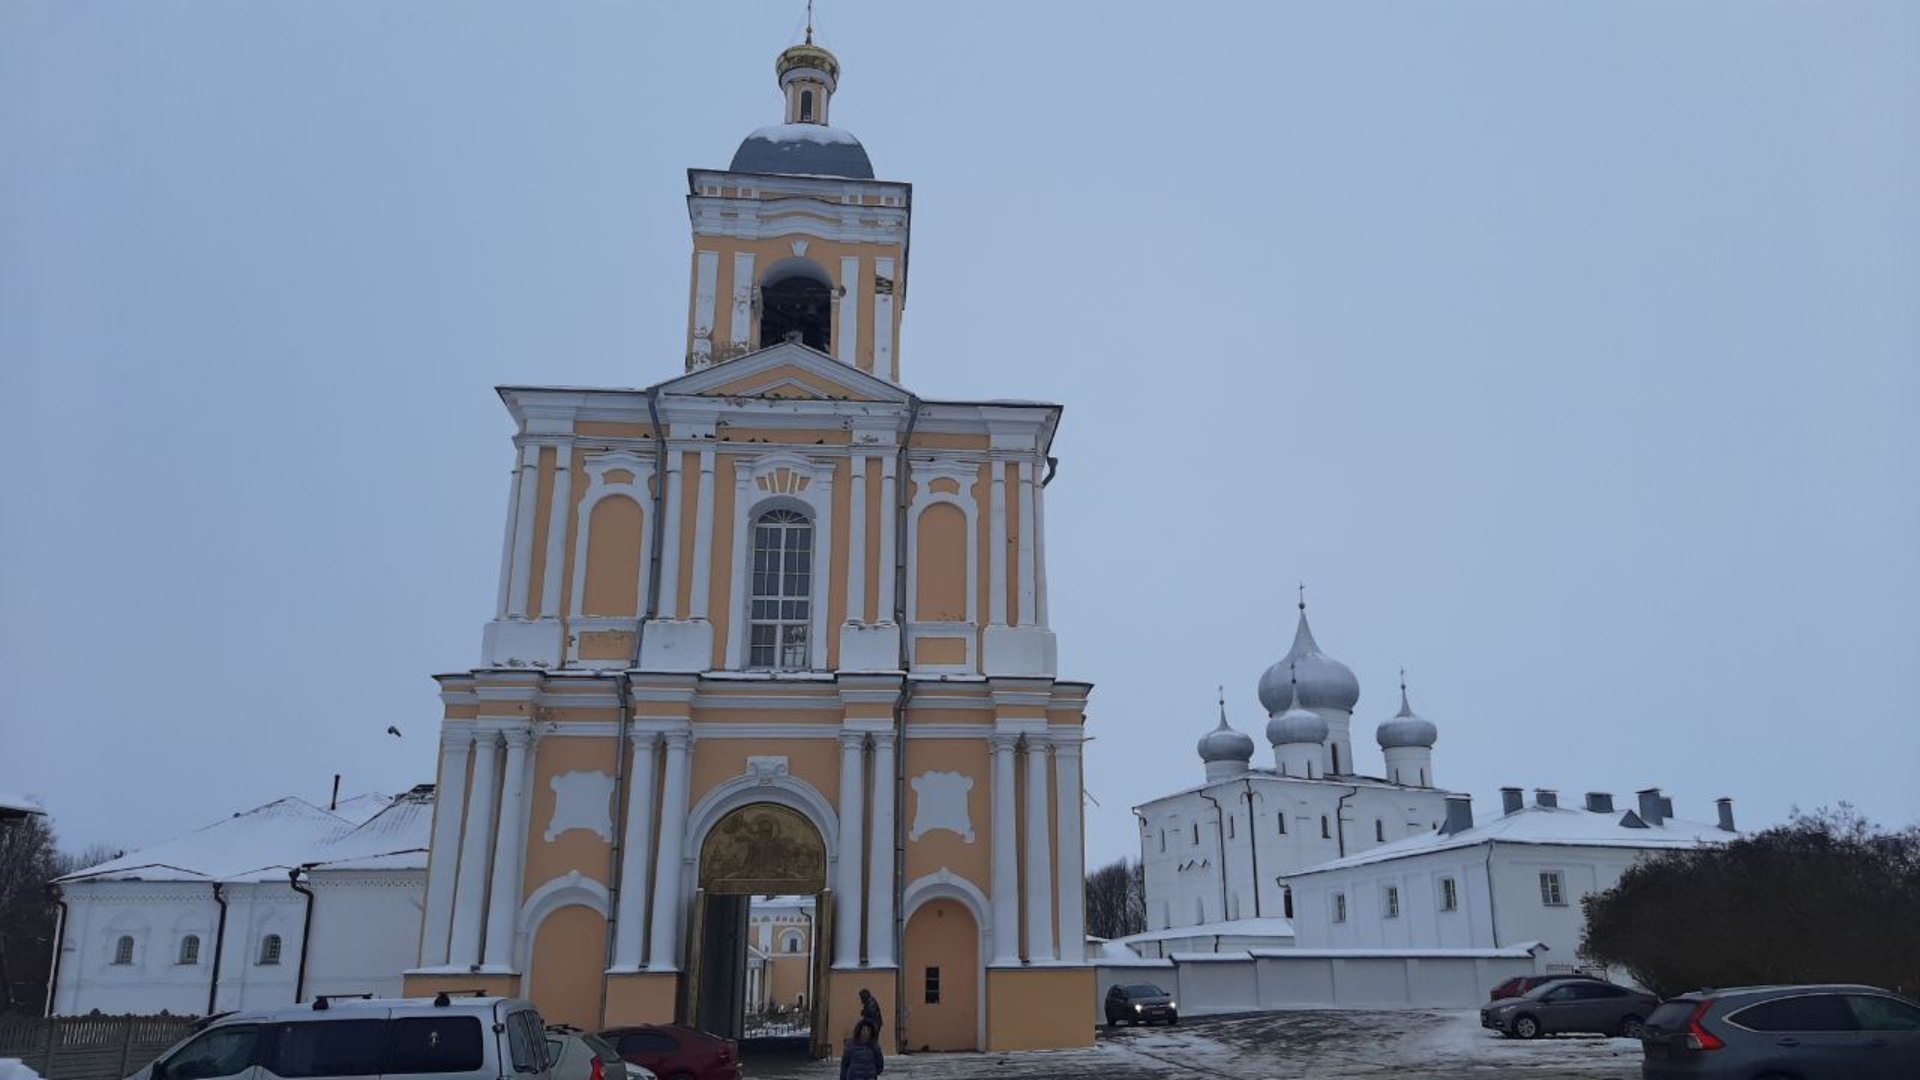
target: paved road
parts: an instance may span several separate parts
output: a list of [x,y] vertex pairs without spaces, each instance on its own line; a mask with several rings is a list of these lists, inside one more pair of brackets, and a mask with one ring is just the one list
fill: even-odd
[[[1126,1029],[1101,1035],[1093,1049],[1016,1054],[928,1054],[889,1057],[887,1079],[958,1080],[993,1077],[1075,1080],[1202,1080],[1213,1077],[1258,1080],[1638,1080],[1640,1055],[1637,1041],[1566,1036],[1527,1042],[1501,1039],[1479,1028],[1472,1011],[1412,1011],[1408,1012],[1290,1012],[1183,1020],[1176,1028]],[[749,1062],[750,1080],[813,1080],[838,1076],[837,1061],[789,1065]]]

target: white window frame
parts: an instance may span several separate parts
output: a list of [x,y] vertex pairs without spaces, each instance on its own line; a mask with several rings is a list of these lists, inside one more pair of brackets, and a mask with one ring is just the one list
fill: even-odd
[[284,949],[284,942],[279,934],[269,934],[262,937],[257,957],[256,966],[273,966],[280,965]]
[[1444,876],[1439,879],[1439,888],[1440,910],[1444,912],[1458,911],[1458,892],[1457,879],[1451,876]]
[[[819,568],[818,532],[813,515],[789,505],[775,505],[756,511],[749,524],[752,534],[749,546],[747,575],[747,669],[761,671],[803,671],[813,669],[814,606]],[[806,537],[805,590],[790,592],[791,578],[800,575],[786,566],[796,534]],[[775,550],[780,565],[766,572],[759,569],[760,559],[767,551],[762,542],[762,529],[777,530],[779,543]],[[775,642],[769,646],[755,645],[756,630],[771,626]],[[756,617],[755,608],[762,603],[774,604],[777,613],[771,618]],[[772,592],[762,592],[755,581],[770,574],[775,580]],[[790,604],[798,606],[799,615],[789,618],[780,608]],[[763,647],[771,653],[764,661],[759,654]],[[788,636],[798,630],[797,640]]]
[[1400,915],[1400,895],[1398,886],[1394,885],[1383,886],[1382,903],[1384,919],[1397,919]]
[[1564,875],[1560,870],[1539,872],[1541,899],[1543,906],[1556,907],[1568,906],[1565,898]]

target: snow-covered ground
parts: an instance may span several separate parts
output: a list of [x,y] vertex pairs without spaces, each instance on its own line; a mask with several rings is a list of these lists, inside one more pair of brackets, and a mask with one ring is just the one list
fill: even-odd
[[[1188,1020],[1173,1028],[1126,1029],[1101,1035],[1092,1049],[1011,1054],[937,1054],[890,1056],[886,1076],[949,1080],[980,1077],[1063,1078],[1067,1080],[1132,1080],[1215,1077],[1295,1080],[1638,1080],[1641,1055],[1637,1041],[1596,1037],[1550,1037],[1528,1042],[1503,1039],[1479,1027],[1476,1010],[1430,1010],[1399,1012],[1285,1012]],[[756,1080],[799,1080],[837,1075],[837,1060],[786,1066],[749,1062],[748,1071]]]

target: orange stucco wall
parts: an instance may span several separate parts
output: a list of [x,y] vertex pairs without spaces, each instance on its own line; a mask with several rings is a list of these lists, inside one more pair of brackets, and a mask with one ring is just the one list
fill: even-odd
[[[584,877],[605,884],[611,856],[610,843],[589,829],[572,828],[548,842],[545,832],[553,818],[557,797],[551,781],[559,775],[574,772],[599,772],[612,777],[616,770],[614,738],[570,737],[543,739],[538,745],[528,827],[523,897],[550,881],[577,869]],[[620,820],[615,807],[608,807],[609,822]]]
[[668,972],[644,972],[607,976],[606,1024],[610,1026],[650,1023],[671,1023],[675,1018],[675,1005],[679,975]]
[[950,503],[935,503],[921,512],[916,539],[916,621],[965,621],[967,614],[966,589],[966,516],[959,507]]
[[601,973],[606,965],[604,948],[606,921],[599,913],[576,904],[556,909],[544,919],[534,933],[531,964],[526,974],[527,992],[545,1020],[590,1029],[598,1026]]
[[545,565],[549,524],[553,513],[552,496],[557,456],[557,450],[549,445],[540,449],[538,455],[538,480],[535,497],[535,517],[531,564],[534,569],[529,578],[527,610],[531,614],[544,612],[551,614],[557,611],[557,605],[543,595],[543,574],[541,570]]
[[[977,923],[964,905],[950,899],[936,899],[924,904],[910,916],[906,929],[902,974],[907,995],[901,1034],[909,1050],[954,1051],[979,1049],[980,934]],[[938,970],[938,1002],[926,1001],[929,968]]]
[[[975,834],[972,843],[946,828],[929,831],[916,840],[908,839],[903,872],[908,882],[945,868],[970,880],[985,893],[991,893],[990,868],[991,762],[987,742],[982,739],[907,739],[906,770],[910,779],[928,771],[961,772],[975,781],[968,795],[969,818]],[[905,820],[910,830],[918,811],[918,794],[909,783],[906,793]]]
[[987,1050],[992,1051],[1051,1049],[1092,1046],[1096,1030],[1089,1005],[1097,991],[1092,968],[1038,968],[1023,969],[999,968],[988,970],[988,997]]
[[588,550],[582,614],[592,616],[636,617],[638,611],[639,582],[642,568],[640,555],[645,526],[643,508],[636,500],[623,496],[611,496],[598,502],[592,511],[588,531]]

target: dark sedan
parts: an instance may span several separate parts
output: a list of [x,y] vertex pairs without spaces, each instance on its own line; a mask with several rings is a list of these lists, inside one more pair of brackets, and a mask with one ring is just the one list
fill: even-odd
[[732,1041],[678,1025],[659,1024],[622,1027],[601,1032],[599,1037],[613,1046],[624,1061],[643,1066],[670,1080],[740,1080],[742,1073],[736,1046]]
[[1497,1030],[1505,1036],[1526,1039],[1549,1033],[1594,1033],[1638,1038],[1643,1024],[1660,1002],[1655,996],[1605,982],[1586,980],[1548,982],[1520,995],[1492,1003],[1481,1010],[1481,1026]]
[[1162,1022],[1172,1025],[1178,1022],[1177,1002],[1164,990],[1154,984],[1130,984],[1112,986],[1105,999],[1105,1018],[1108,1026]]

